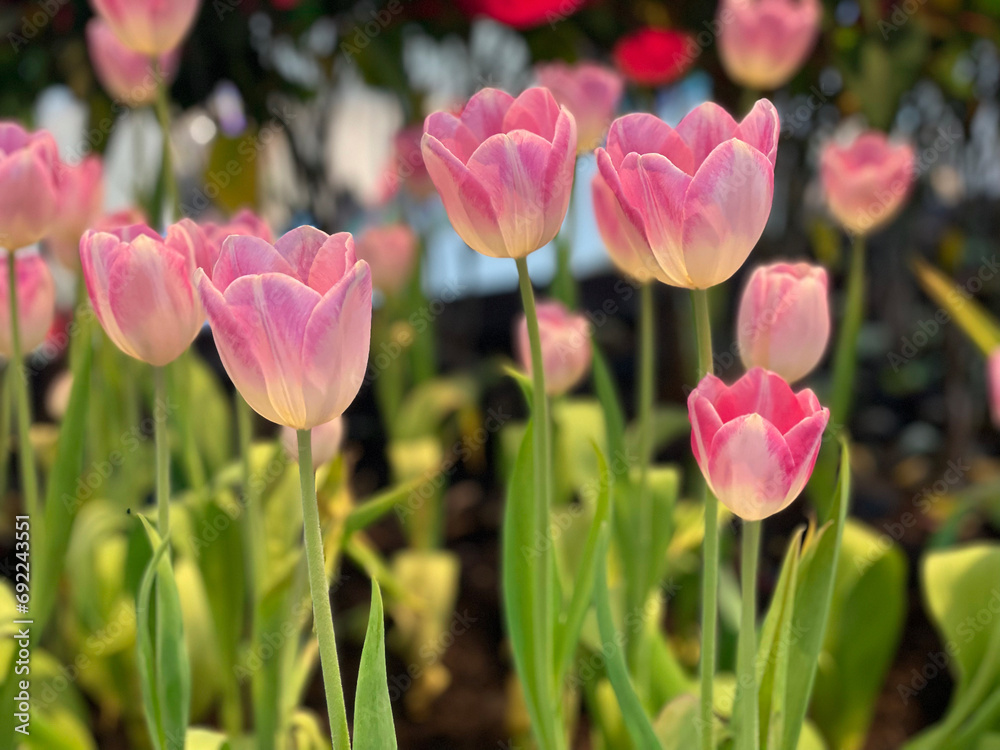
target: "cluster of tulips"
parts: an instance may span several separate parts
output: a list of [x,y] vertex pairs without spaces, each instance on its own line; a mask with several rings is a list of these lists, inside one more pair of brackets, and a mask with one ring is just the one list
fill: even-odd
[[[756,576],[762,521],[790,506],[812,480],[820,494],[836,496],[828,516],[835,529],[846,511],[847,468],[822,459],[823,442],[845,438],[865,288],[865,237],[898,214],[918,172],[913,149],[872,131],[823,147],[820,176],[829,211],[855,241],[839,327],[829,408],[810,390],[791,387],[811,374],[826,354],[832,329],[827,271],[817,265],[791,261],[756,267],[749,275],[735,323],[735,346],[747,372],[729,384],[715,375],[708,291],[729,281],[747,262],[770,217],[781,126],[775,105],[760,98],[739,122],[715,102],[702,103],[673,128],[654,114],[638,112],[616,118],[625,84],[618,72],[594,63],[540,65],[537,85],[516,96],[494,88],[478,91],[459,111],[432,112],[419,132],[403,131],[398,144],[409,187],[424,196],[436,190],[454,230],[474,252],[516,263],[524,312],[514,332],[531,419],[520,444],[504,521],[504,601],[508,633],[533,734],[544,750],[567,748],[572,731],[565,684],[585,615],[594,602],[612,685],[628,735],[637,747],[661,747],[630,676],[624,657],[607,600],[608,555],[622,544],[610,529],[619,512],[632,519],[635,545],[647,555],[656,548],[652,483],[654,388],[653,288],[657,283],[691,291],[699,378],[687,396],[693,456],[704,477],[700,697],[691,722],[699,747],[710,750],[729,737],[740,750],[761,747],[761,648],[766,637],[757,624]],[[99,158],[64,164],[50,135],[0,123],[0,236],[7,273],[0,277],[0,354],[17,363],[44,341],[56,314],[53,278],[35,245],[43,241],[60,263],[80,273],[89,302],[105,334],[123,353],[154,367],[158,398],[167,399],[164,368],[184,355],[207,322],[223,365],[246,407],[282,428],[299,461],[305,553],[333,747],[342,750],[352,745],[339,665],[314,473],[341,441],[341,417],[359,393],[369,366],[374,286],[391,295],[411,278],[418,257],[416,235],[403,223],[371,229],[358,240],[302,225],[277,238],[257,215],[243,210],[224,224],[171,219],[172,205],[152,223],[134,211],[103,216]],[[564,273],[571,249],[564,232],[579,158],[597,154],[589,206],[614,266],[641,291],[639,453],[637,465],[610,472],[600,450],[593,456],[606,479],[584,562],[566,603],[553,553],[523,554],[524,545],[551,537],[555,482],[551,400],[567,395],[593,369],[596,383],[607,376],[586,317],[578,313],[571,280],[537,302],[526,258],[554,243]],[[187,706],[172,697],[191,692],[190,675],[169,659],[186,659],[176,621],[177,591],[172,581],[170,457],[166,424],[157,421],[156,524],[144,519],[153,553],[140,589],[140,610],[155,596],[156,616],[139,642],[143,697],[153,746],[182,748],[171,728],[187,726]],[[87,29],[95,67],[108,90],[132,107],[159,99],[166,120],[166,90],[177,65],[177,50],[198,9],[197,0],[169,3],[93,0],[99,15]],[[720,12],[722,60],[735,79],[754,90],[775,89],[793,76],[815,40],[819,3],[765,0],[766,14],[725,2]],[[742,609],[732,721],[725,727],[718,719],[716,663],[721,519],[729,512],[742,520]],[[374,585],[371,628],[365,644],[354,725],[354,748],[395,748],[381,640],[381,603]],[[27,377],[15,366],[23,504],[28,516],[48,515],[38,496]],[[825,621],[820,620],[808,669],[789,690],[783,735],[794,749],[801,731]],[[72,344],[75,375],[85,372],[93,333],[82,307]],[[826,617],[837,547],[833,544],[826,594],[818,609]],[[176,197],[167,157],[163,169],[167,195]],[[632,80],[658,86],[664,79],[635,72]],[[625,48],[619,66],[627,70],[636,53]],[[640,608],[648,597],[645,584],[636,583]],[[769,35],[796,42],[776,45]]]

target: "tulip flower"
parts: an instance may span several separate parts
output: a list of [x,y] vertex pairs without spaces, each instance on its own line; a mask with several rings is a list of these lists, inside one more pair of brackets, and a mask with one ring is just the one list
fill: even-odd
[[474,13],[480,13],[509,26],[521,30],[528,29],[543,25],[549,25],[569,17],[583,5],[583,0],[465,0],[466,6]]
[[7,265],[14,259],[17,289],[18,328],[20,335],[22,352],[29,352],[43,343],[53,323],[55,315],[55,288],[52,276],[44,260],[35,252],[20,253],[3,253],[0,257],[0,355],[9,360],[15,356],[12,339],[8,276],[9,271]]
[[588,153],[601,144],[621,98],[623,90],[623,81],[620,75],[610,68],[589,61],[570,66],[562,61],[536,66],[536,76],[540,84],[551,91],[558,104],[567,108],[575,119],[578,132],[578,154]]
[[459,117],[439,110],[426,118],[422,147],[424,161],[457,234],[474,250],[490,257],[523,258],[551,241],[560,229],[568,207],[574,174],[577,138],[574,118],[566,108],[560,108],[550,91],[532,87],[516,98],[498,89],[484,89],[472,97]]
[[803,378],[815,368],[824,354],[830,335],[830,319],[827,272],[824,268],[804,263],[790,264],[779,263],[758,268],[752,274],[742,297],[738,314],[737,333],[741,357],[746,368],[759,367],[775,372],[790,383]]
[[807,388],[796,394],[780,375],[755,367],[730,387],[713,375],[707,375],[688,397],[689,418],[692,426],[691,443],[696,460],[709,486],[719,501],[735,514],[747,521],[759,521],[784,509],[801,493],[811,475],[829,417],[829,410],[821,406],[813,392]]
[[697,107],[674,129],[653,115],[640,113],[623,116],[611,125],[606,148],[597,149],[598,171],[591,185],[597,224],[614,262],[625,272],[641,281],[654,278],[669,285],[692,289],[704,289],[726,281],[743,264],[762,233],[770,213],[779,129],[778,113],[769,101],[761,99],[739,125],[720,106],[710,102]]
[[393,177],[396,183],[405,186],[413,196],[420,200],[425,199],[434,193],[435,189],[426,168],[421,151],[421,142],[423,134],[423,125],[415,125],[404,128],[398,132],[394,138],[394,155],[395,161]]
[[152,103],[156,98],[160,84],[170,86],[176,75],[179,64],[179,50],[170,50],[159,56],[155,64],[151,58],[128,47],[121,42],[107,22],[100,18],[89,20],[85,31],[90,58],[96,75],[105,90],[115,99],[131,107],[137,107]]
[[200,0],[91,0],[92,8],[108,25],[121,44],[135,52],[148,58],[155,58],[176,49],[188,33],[200,8]]
[[0,122],[0,248],[15,250],[36,243],[45,237],[53,229],[59,198],[59,184],[61,177],[61,166],[55,141],[47,131],[29,132],[15,122]]
[[201,226],[207,240],[203,247],[204,252],[201,257],[196,258],[197,267],[204,269],[210,277],[221,252],[223,243],[231,235],[253,236],[272,244],[274,240],[272,230],[265,220],[248,209],[242,209],[232,216],[228,222],[224,223],[203,222]]
[[99,157],[89,156],[76,166],[62,165],[58,188],[58,206],[53,229],[48,243],[53,254],[63,266],[71,270],[79,269],[79,243],[84,232],[94,224],[103,206],[103,167]]
[[97,317],[108,336],[126,354],[155,366],[166,365],[182,354],[194,339],[204,323],[204,313],[193,286],[192,277],[202,235],[199,228],[191,221],[186,219],[169,227],[165,239],[144,224],[106,231],[87,231],[80,242],[80,257],[88,293]]
[[788,82],[802,66],[815,44],[822,19],[822,6],[819,0],[723,0],[719,6],[716,19],[720,57],[727,74],[735,82],[752,90],[767,91],[776,89]]
[[202,268],[196,272],[197,284],[225,370],[250,406],[269,421],[302,430],[316,427],[341,415],[358,393],[367,367],[370,341],[372,309],[371,272],[366,262],[356,260],[353,240],[348,233],[329,235],[306,225],[284,235],[273,245],[253,236],[229,236],[210,278]]
[[[314,470],[330,462],[340,453],[345,431],[344,419],[342,416],[317,426],[311,430],[312,461]],[[281,429],[281,439],[282,445],[291,460],[298,460],[298,439],[297,432],[292,428],[286,426]]]
[[654,28],[643,28],[621,38],[614,46],[613,57],[616,66],[626,78],[640,85],[655,87],[666,85],[679,79],[690,67],[698,52],[697,46],[692,38],[686,33],[668,29]]
[[[546,391],[549,396],[564,395],[580,382],[590,369],[592,352],[589,324],[585,316],[572,314],[559,302],[551,301],[537,304],[537,309]],[[530,375],[532,370],[527,321],[522,314],[516,324],[515,339],[518,358],[524,370]]]
[[357,257],[367,262],[371,269],[373,285],[388,294],[394,294],[399,292],[412,275],[417,260],[418,240],[412,229],[404,224],[394,224],[386,226],[370,228],[360,235],[357,244]]
[[915,177],[915,155],[910,145],[904,143],[893,144],[880,132],[869,131],[861,134],[845,147],[832,141],[825,146],[821,155],[821,178],[828,206],[833,215],[848,231],[858,235],[865,235],[886,224],[898,213],[912,188]]
[[1000,347],[996,347],[989,356],[987,362],[987,377],[992,419],[995,426],[1000,430]]

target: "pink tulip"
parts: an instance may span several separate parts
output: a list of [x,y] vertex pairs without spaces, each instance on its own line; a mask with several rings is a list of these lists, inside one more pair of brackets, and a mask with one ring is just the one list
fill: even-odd
[[630,114],[616,120],[610,128],[607,147],[597,149],[598,172],[593,179],[592,188],[597,225],[614,262],[625,272],[641,280],[653,278],[677,287],[704,289],[725,281],[743,264],[762,233],[772,205],[773,175],[779,132],[779,118],[771,102],[761,99],[739,125],[716,103],[704,103],[685,117],[675,130],[651,114]]
[[803,490],[813,470],[829,416],[829,410],[821,406],[811,390],[805,389],[796,394],[780,376],[759,368],[753,368],[730,388],[713,375],[707,375],[689,395],[688,408],[692,428],[691,443],[696,460],[709,486],[721,503],[738,516],[749,521],[761,520],[787,507]]
[[1000,347],[996,347],[989,356],[987,362],[987,377],[992,419],[995,427],[1000,428]]
[[775,372],[790,383],[803,378],[813,370],[822,358],[830,336],[830,319],[827,272],[824,268],[804,263],[790,264],[779,263],[758,267],[752,274],[742,297],[737,322],[737,334],[742,361],[747,368],[760,367]]
[[589,61],[572,65],[561,62],[555,62],[537,66],[535,70],[539,83],[550,90],[558,103],[568,109],[575,119],[578,131],[578,153],[588,153],[601,144],[622,96],[623,88],[623,79],[615,70]]
[[388,294],[394,294],[400,291],[412,275],[417,260],[418,240],[412,229],[404,224],[393,224],[380,227],[370,228],[360,235],[357,244],[357,256],[369,264],[374,286]]
[[898,213],[912,188],[915,177],[915,154],[908,144],[891,144],[881,132],[869,131],[858,136],[850,145],[842,146],[832,141],[824,147],[821,156],[821,178],[829,208],[834,217],[851,233],[865,235],[886,224]]
[[112,213],[106,214],[99,218],[94,224],[93,229],[97,231],[107,231],[115,229],[119,229],[136,224],[147,224],[148,220],[143,210],[135,206],[131,207],[120,209]]
[[135,52],[148,58],[158,57],[176,49],[188,33],[199,10],[200,0],[91,0],[91,4],[96,13],[106,22],[121,44]]
[[87,231],[80,242],[80,254],[83,273],[91,303],[105,332],[120,349],[130,356],[156,366],[166,365],[182,354],[194,339],[203,324],[205,315],[193,286],[192,277],[202,235],[199,228],[191,220],[185,219],[169,228],[165,239],[143,224],[107,231]]
[[[426,168],[421,150],[421,143],[423,135],[423,125],[413,125],[400,130],[394,138],[394,153],[395,163],[392,178],[395,185],[403,184],[419,201],[425,199],[434,193],[435,189]],[[395,191],[386,190],[391,193]]]
[[[344,418],[340,416],[326,423],[316,426],[311,432],[312,462],[315,470],[333,460],[341,451],[344,435]],[[281,442],[288,456],[295,462],[298,458],[298,440],[296,431],[292,428],[286,426],[281,429]]]
[[272,230],[265,220],[249,209],[241,209],[225,223],[202,222],[201,226],[207,240],[203,247],[204,251],[201,256],[196,258],[197,267],[204,269],[210,277],[221,252],[223,243],[230,235],[239,235],[256,237],[269,243],[273,243],[274,239]]
[[22,353],[30,352],[43,343],[52,326],[55,315],[55,288],[52,276],[44,260],[35,252],[26,251],[22,253],[3,253],[0,257],[0,356],[10,359],[13,355],[13,350],[7,263],[14,258],[17,289],[18,315]]
[[93,225],[100,213],[103,205],[103,167],[99,157],[91,155],[75,166],[62,165],[58,190],[58,206],[53,230],[48,243],[54,255],[62,265],[71,270],[79,269],[79,243],[84,232]]
[[150,57],[134,51],[119,41],[109,24],[100,18],[94,18],[89,21],[86,27],[87,46],[95,73],[105,90],[115,99],[131,107],[140,107],[156,100],[160,84],[169,86],[175,78],[179,64],[179,50],[172,50],[160,55],[155,66]]
[[47,131],[29,132],[15,122],[0,122],[0,248],[15,250],[36,243],[49,234],[54,224],[59,198],[61,166],[55,141]]
[[560,228],[568,207],[574,174],[577,136],[575,121],[566,108],[560,108],[549,90],[532,87],[516,98],[498,89],[484,89],[472,97],[459,117],[443,111],[433,113],[426,119],[422,147],[425,165],[441,196],[452,225],[464,241],[475,250],[490,257],[523,258],[553,240]]
[[201,269],[196,272],[197,284],[223,364],[240,393],[259,414],[273,422],[298,429],[313,428],[342,415],[359,391],[368,364],[372,310],[371,272],[366,262],[356,260],[353,240],[348,233],[329,235],[306,225],[283,235],[274,246],[256,237],[232,236],[225,241],[211,278]]
[[[546,391],[551,397],[565,394],[581,381],[590,369],[592,352],[589,323],[584,316],[572,314],[558,301],[538,303],[537,308]],[[518,358],[524,370],[530,375],[532,371],[530,344],[526,318],[522,314],[516,323],[515,342]]]
[[754,90],[769,91],[778,88],[788,82],[803,65],[817,39],[822,18],[822,7],[819,0],[723,0],[719,7],[716,19],[720,57],[727,74],[736,83]]

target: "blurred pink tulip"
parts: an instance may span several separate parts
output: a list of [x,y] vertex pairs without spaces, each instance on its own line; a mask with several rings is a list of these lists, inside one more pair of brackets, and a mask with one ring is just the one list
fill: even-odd
[[239,235],[256,237],[269,243],[273,243],[274,239],[273,232],[265,220],[249,209],[241,209],[225,223],[202,222],[201,226],[207,240],[204,246],[202,255],[196,258],[197,266],[203,269],[211,277],[215,265],[221,253],[223,243],[230,235]]
[[45,262],[37,252],[28,251],[23,253],[3,253],[0,257],[0,356],[11,359],[13,351],[7,263],[14,259],[17,288],[18,316],[22,353],[30,352],[42,344],[52,326],[55,315],[55,288],[52,276]]
[[[581,381],[590,369],[592,357],[592,347],[589,324],[585,316],[572,314],[559,302],[550,301],[537,304],[537,312],[547,395],[556,396],[565,394]],[[516,323],[515,340],[517,355],[523,369],[530,375],[532,371],[530,345],[526,317],[522,314]]]
[[143,210],[137,207],[127,207],[102,216],[97,220],[92,228],[96,231],[106,231],[123,228],[137,224],[147,224],[148,220]]
[[822,19],[822,6],[819,0],[723,0],[719,6],[716,19],[720,57],[728,76],[736,83],[756,91],[771,91],[786,84],[802,66],[815,44]]
[[865,235],[888,223],[902,207],[912,188],[915,177],[915,153],[907,143],[892,144],[882,132],[869,131],[860,135],[849,145],[843,146],[831,141],[824,148],[821,155],[821,178],[828,206],[833,216],[851,233]]
[[283,235],[274,246],[254,236],[229,236],[210,278],[201,268],[196,272],[197,284],[223,364],[234,384],[252,408],[272,422],[297,429],[313,428],[341,415],[357,395],[367,368],[372,320],[371,275],[367,262],[356,260],[353,240],[348,233],[329,235],[306,225]]
[[773,371],[791,383],[808,375],[822,359],[830,336],[830,319],[827,272],[823,267],[804,263],[790,264],[779,263],[760,267],[753,272],[741,299],[737,324],[737,334],[742,361],[747,368],[758,367]]
[[991,411],[991,414],[994,426],[1000,429],[1000,347],[996,347],[989,356],[987,362],[987,377]]
[[620,74],[608,67],[590,62],[584,62],[572,65],[561,62],[554,62],[535,67],[536,76],[540,84],[549,89],[559,104],[569,110],[576,122],[578,134],[578,154],[589,153],[601,144],[622,96],[624,83]]
[[803,490],[813,470],[829,416],[829,410],[821,406],[811,390],[805,389],[796,394],[780,376],[755,367],[729,388],[714,375],[708,374],[688,397],[689,418],[692,426],[691,443],[696,460],[709,486],[721,503],[742,519],[750,521],[762,520],[787,507]]
[[[314,470],[328,463],[340,453],[344,435],[344,417],[340,416],[326,423],[321,424],[313,428],[311,432],[312,460]],[[295,462],[298,458],[298,440],[296,431],[292,428],[286,426],[281,429],[281,442],[288,456]]]
[[120,43],[135,52],[148,58],[158,57],[176,49],[188,33],[200,8],[200,0],[91,0],[91,4],[96,13],[106,22]]
[[12,251],[38,242],[49,234],[54,226],[59,198],[59,188],[62,167],[54,139],[47,131],[28,132],[16,122],[0,121],[0,248]]
[[560,108],[549,90],[532,87],[516,98],[498,89],[484,89],[472,97],[459,117],[445,111],[435,112],[426,118],[422,147],[424,161],[455,230],[471,248],[490,257],[523,258],[553,240],[560,228],[568,207],[574,175],[577,138],[575,120],[566,108]]
[[53,254],[66,269],[75,270],[79,268],[79,244],[83,233],[92,226],[99,216],[103,205],[103,166],[99,157],[91,155],[75,166],[62,165],[58,189],[58,207],[52,232],[48,243]]
[[607,148],[597,149],[598,172],[591,183],[597,225],[614,262],[624,272],[642,281],[654,278],[669,285],[700,290],[724,282],[743,264],[763,231],[771,209],[775,161],[779,132],[779,118],[771,102],[761,99],[739,125],[719,106],[711,102],[701,105],[685,117],[675,130],[652,114],[629,114],[614,121],[609,132]]
[[87,46],[95,73],[107,93],[115,99],[131,107],[137,107],[152,103],[156,99],[161,82],[168,86],[174,81],[179,64],[179,50],[169,51],[160,56],[155,67],[152,59],[123,45],[107,23],[99,17],[89,21],[86,27]]
[[192,221],[186,219],[169,227],[165,239],[143,224],[105,231],[87,231],[80,242],[80,254],[83,273],[91,303],[105,332],[122,351],[135,358],[156,366],[166,365],[182,354],[194,339],[204,322],[204,314],[192,281],[201,230]]
[[423,125],[413,125],[400,130],[394,138],[394,155],[395,161],[393,177],[396,185],[403,184],[417,199],[424,200],[436,191],[426,168],[421,150],[421,142],[423,135]]
[[417,258],[418,240],[412,229],[406,224],[392,224],[386,226],[370,228],[360,235],[357,244],[357,256],[368,263],[371,269],[373,285],[388,294],[394,294],[400,291],[411,277],[415,267]]

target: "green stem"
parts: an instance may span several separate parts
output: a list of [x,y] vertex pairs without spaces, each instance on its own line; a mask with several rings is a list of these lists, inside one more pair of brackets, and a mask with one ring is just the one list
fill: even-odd
[[[551,503],[549,425],[548,401],[546,393],[540,335],[534,295],[526,260],[522,258],[516,260],[519,277],[519,283],[526,319],[531,352],[533,391],[532,424],[535,431],[534,449],[535,537],[548,543]],[[554,680],[552,602],[553,572],[547,543],[544,555],[535,558],[536,600],[531,603],[537,633],[542,635],[542,653],[536,663],[538,672],[534,678],[550,699],[553,712],[558,716],[562,714]]]
[[12,356],[10,369],[17,405],[18,427],[18,450],[24,499],[24,507],[27,514],[37,519],[39,510],[38,485],[34,453],[30,439],[30,429],[32,420],[30,390],[23,358],[17,296],[16,257],[14,252],[8,252],[7,257],[9,310],[11,325]]
[[168,85],[161,70],[157,66],[156,73],[159,78],[156,105],[155,109],[163,137],[161,176],[165,187],[164,191],[168,201],[169,210],[164,210],[161,216],[161,229],[165,229],[179,214],[179,192],[176,177],[173,171],[173,164],[170,140],[170,120],[168,90]]
[[[700,715],[701,745],[703,750],[714,750],[714,727],[713,695],[716,653],[719,549],[718,508],[717,500],[702,478],[700,489],[704,500],[705,524],[703,548],[702,607],[701,617],[702,633],[700,672]],[[707,290],[692,290],[697,342],[699,379],[714,371],[709,308]]]
[[336,646],[336,640],[329,591],[329,583],[326,576],[323,543],[312,459],[311,430],[298,430],[298,448],[303,521],[307,562],[314,615],[314,625],[319,646],[323,679],[334,750],[350,750],[349,728]]
[[742,694],[741,706],[742,714],[739,720],[740,733],[735,739],[736,750],[758,750],[760,742],[759,714],[755,659],[757,646],[756,629],[756,590],[761,531],[761,521],[745,521],[742,548],[741,582],[742,586],[742,613],[737,652],[737,685]]
[[571,191],[570,201],[562,229],[556,239],[555,245],[556,253],[556,270],[551,291],[553,297],[561,302],[569,309],[574,309],[577,304],[577,289],[572,275],[571,262],[575,221],[575,207],[576,201]]
[[156,461],[156,494],[158,517],[158,530],[161,538],[169,543],[170,523],[170,458],[169,435],[166,411],[160,412],[160,407],[168,402],[168,397],[165,372],[162,367],[154,367],[155,395],[153,407]]
[[865,260],[865,239],[863,235],[856,235],[853,240],[848,283],[846,304],[836,350],[834,369],[830,424],[836,430],[840,430],[848,418],[851,406],[857,362],[857,347],[859,332],[864,316],[864,302],[866,283]]

